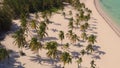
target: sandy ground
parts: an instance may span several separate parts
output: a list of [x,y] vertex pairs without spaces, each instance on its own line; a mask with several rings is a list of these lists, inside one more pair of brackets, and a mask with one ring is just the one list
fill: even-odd
[[[96,0],[96,2],[93,1],[95,0],[80,0],[85,3],[88,8],[92,10],[92,16],[90,22],[89,20],[90,26],[91,27],[87,31],[88,34],[93,34],[97,36],[97,43],[94,45],[98,51],[95,52],[98,52],[92,55],[85,55],[85,57],[83,59],[82,68],[89,68],[90,66],[90,62],[91,60],[96,58],[96,62],[97,66],[96,68],[120,68],[120,64],[119,66],[120,61],[119,56],[120,58],[120,53],[117,53],[120,51],[119,47],[120,43],[120,39],[119,37],[114,30],[116,29],[112,29],[110,25],[106,22],[110,20],[106,19],[106,20],[99,14],[102,13],[102,15],[106,18],[104,15],[106,14],[102,12],[101,11],[98,13],[98,11],[96,9],[97,6],[98,9],[102,9],[99,7],[98,0]],[[6,46],[6,48],[14,51],[12,55],[11,56],[10,62],[9,64],[5,63],[4,64],[0,64],[1,67],[0,68],[24,68],[22,67],[29,68],[59,68],[64,65],[60,62],[58,62],[54,65],[51,65],[51,61],[46,55],[46,50],[42,49],[41,51],[40,49],[40,54],[42,58],[42,64],[40,64],[38,63],[38,59],[33,52],[26,48],[22,50],[26,53],[26,56],[18,56],[19,49],[13,43],[13,38],[11,38],[11,34],[7,36],[6,36],[5,40],[1,42]],[[61,15],[63,14],[55,14],[49,19],[55,23],[48,25],[48,29],[49,28],[47,31],[49,35],[50,36],[44,39],[47,41],[54,40],[60,43],[60,41],[58,37],[58,34],[60,30],[64,31],[65,35],[69,29],[68,28],[68,22],[70,22]],[[74,57],[74,55],[75,54],[79,53],[81,49],[86,48],[84,47],[88,44],[85,42],[76,42],[79,43],[84,46],[82,47],[80,47],[72,45],[70,47],[70,54]],[[72,59],[72,64],[67,64],[66,63],[65,68],[77,68],[77,64],[75,58],[74,58]],[[73,16],[74,17],[77,12],[70,6],[67,6],[64,11],[65,11],[67,15],[69,11],[70,9],[73,13],[72,17]],[[74,34],[75,32],[79,37],[81,33],[81,31],[79,29],[74,30]],[[63,43],[71,42],[69,40],[69,39],[65,38]],[[72,16],[66,15],[67,19],[68,18]],[[18,23],[19,22],[18,20],[14,21],[14,22]],[[96,8],[94,2],[98,4],[96,6]],[[31,34],[34,34],[31,29]],[[60,50],[61,50],[61,47],[57,48]],[[20,25],[19,23],[18,26]]]

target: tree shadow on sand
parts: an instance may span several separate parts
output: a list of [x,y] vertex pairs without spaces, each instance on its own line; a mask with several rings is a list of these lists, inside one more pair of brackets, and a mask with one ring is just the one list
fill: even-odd
[[24,68],[24,65],[26,64],[22,64],[21,62],[16,61],[16,59],[20,57],[18,53],[19,52],[17,52],[10,50],[9,51],[10,53],[9,58],[2,62],[0,62],[0,68]]
[[42,40],[46,41],[57,40],[59,40],[55,37],[46,37],[43,39]]
[[79,52],[74,51],[72,52],[71,53],[72,57],[76,59],[77,59],[80,54]]
[[[74,46],[79,47],[82,48],[80,47],[85,47],[81,44],[79,43],[75,44]],[[85,42],[81,40],[80,42]]]
[[53,28],[51,30],[54,32],[58,32],[58,30]]
[[37,62],[41,64],[42,59],[41,58],[40,56],[30,56],[31,59],[30,60],[34,62]]
[[20,27],[16,24],[14,22],[11,26],[10,30],[8,31],[1,31],[0,34],[0,41],[2,41],[5,37],[6,35],[11,34],[18,30],[19,28]]
[[45,58],[41,57],[43,58],[36,56],[30,56],[31,59],[30,60],[34,62],[37,62],[43,65],[51,64],[52,66],[54,63],[58,63],[58,60],[53,59],[55,60],[49,58]]
[[92,58],[97,59],[101,59],[101,57],[99,56],[104,55],[106,54],[104,51],[100,50],[102,48],[100,46],[94,45],[93,48],[95,52],[92,56]]

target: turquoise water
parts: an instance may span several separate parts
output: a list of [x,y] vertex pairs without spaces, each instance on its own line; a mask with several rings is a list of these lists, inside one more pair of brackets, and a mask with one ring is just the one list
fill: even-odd
[[104,11],[106,11],[111,18],[117,23],[115,24],[118,24],[120,28],[120,0],[100,0],[100,3]]

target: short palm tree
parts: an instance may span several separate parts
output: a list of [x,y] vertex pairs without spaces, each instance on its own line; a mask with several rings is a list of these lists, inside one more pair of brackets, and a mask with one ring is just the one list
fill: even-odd
[[[79,57],[77,61],[78,67],[79,68],[81,68],[81,64],[83,61],[81,57]],[[80,66],[79,67],[79,65],[80,65]]]
[[65,19],[66,13],[65,12],[62,13],[64,17]]
[[[48,50],[47,55],[47,56],[51,58],[52,60],[56,58],[57,56],[57,50],[58,52],[57,48],[58,44],[56,41],[49,41],[51,42],[47,42],[45,45],[47,46],[45,48]],[[53,65],[53,60],[52,62]]]
[[69,47],[69,43],[67,43],[63,45],[63,47],[66,51]]
[[1,48],[0,46],[0,61],[5,60],[7,58],[9,58],[9,53],[5,48]]
[[88,37],[88,42],[91,44],[93,44],[98,41],[96,41],[96,36],[95,35],[91,35]]
[[18,46],[19,49],[20,47],[21,50],[19,51],[22,51],[22,48],[23,48],[26,43],[26,41],[24,35],[24,31],[20,28],[19,30],[15,32],[15,33],[12,37],[15,39],[13,43]]
[[35,15],[36,21],[39,17],[38,12],[35,12]]
[[31,22],[31,28],[37,30],[37,27],[36,22],[37,21],[33,20]]
[[29,46],[31,50],[36,52],[39,57],[39,49],[43,48],[42,47],[42,44],[39,42],[38,41],[36,38],[32,38],[30,42],[30,45]]
[[84,40],[82,41],[87,40],[87,35],[84,31],[81,35],[81,38]]
[[70,9],[69,14],[70,15],[72,15],[72,11]]
[[83,48],[80,52],[80,53],[83,57],[86,53],[86,52]]
[[84,24],[86,30],[87,28],[88,30],[89,24],[87,22]]
[[91,66],[90,68],[95,68],[96,66],[95,61],[93,60],[90,62]]
[[70,29],[66,35],[66,37],[70,39],[72,37],[73,33],[72,29],[71,31]]
[[66,63],[69,63],[67,64],[72,63],[72,59],[69,53],[65,52],[64,51],[60,57],[61,62],[62,61],[64,66],[62,67],[64,68]]
[[75,34],[73,34],[70,40],[71,40],[72,43],[76,43],[76,41],[79,41],[79,37]]
[[77,18],[75,24],[76,26],[77,29],[80,24],[80,20],[78,19]]
[[69,27],[72,31],[74,27],[73,22],[74,21],[69,21],[68,27]]
[[93,46],[91,45],[93,44],[88,44],[87,48],[86,46],[87,53],[92,53],[94,50]]
[[62,31],[59,32],[59,37],[61,41],[61,45],[62,43],[63,38],[64,40],[64,32]]

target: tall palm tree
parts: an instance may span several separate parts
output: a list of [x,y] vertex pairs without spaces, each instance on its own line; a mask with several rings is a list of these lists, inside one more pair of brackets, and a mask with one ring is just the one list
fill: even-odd
[[64,51],[60,57],[61,62],[62,61],[64,66],[62,67],[64,68],[66,63],[69,63],[67,64],[72,63],[72,59],[69,53],[65,52]]
[[91,45],[93,44],[88,44],[88,46],[86,48],[88,54],[90,52],[91,54],[94,50],[93,46]]
[[92,36],[91,34],[88,38],[88,42],[91,44],[93,44],[98,41],[96,41],[96,36],[92,34]]
[[39,57],[39,49],[43,48],[42,47],[42,44],[39,42],[38,41],[36,38],[32,38],[30,42],[30,45],[29,46],[31,50],[36,52]]
[[27,31],[27,20],[25,14],[21,14],[20,20],[21,22],[21,26],[23,30],[23,31]]
[[47,36],[48,36],[47,32],[46,31],[47,27],[46,23],[42,22],[41,22],[39,27],[38,34],[40,38],[41,39],[42,39]]
[[15,32],[15,33],[12,37],[14,38],[14,42],[13,43],[18,46],[19,49],[20,47],[21,50],[20,50],[22,53],[22,47],[23,48],[26,43],[25,37],[24,36],[24,32],[22,28],[19,29],[19,30]]
[[9,58],[9,53],[5,48],[1,48],[0,46],[0,61],[5,60],[7,58]]
[[[58,44],[56,41],[49,41],[51,42],[47,42],[45,45],[47,46],[45,48],[48,50],[47,55],[49,57],[53,60],[54,59],[57,57],[57,50],[58,52],[57,48]],[[52,60],[52,65],[54,63]]]
[[84,31],[81,35],[81,38],[84,40],[82,41],[87,40],[87,35]]
[[[82,57],[79,57],[77,61],[78,67],[79,68],[81,68],[81,63],[83,62]],[[80,67],[79,65],[80,63]]]
[[61,45],[62,43],[63,38],[64,40],[64,32],[62,31],[59,32],[59,37],[61,41]]

